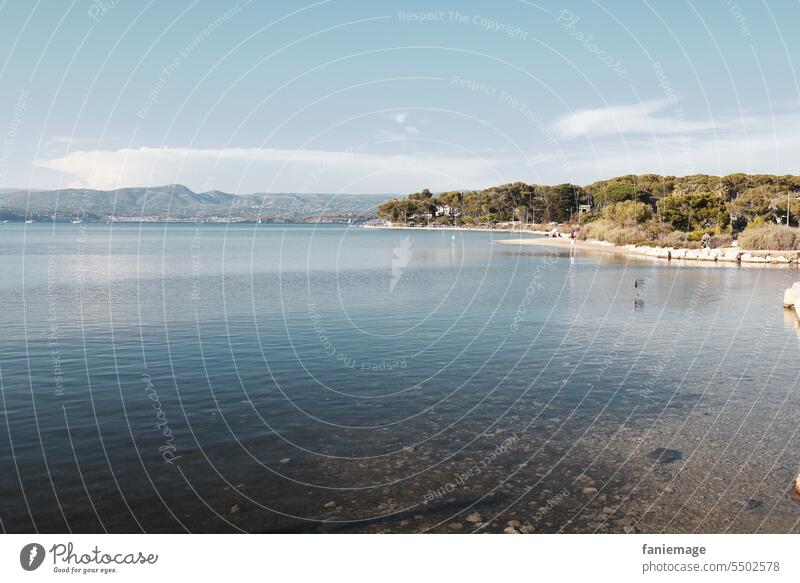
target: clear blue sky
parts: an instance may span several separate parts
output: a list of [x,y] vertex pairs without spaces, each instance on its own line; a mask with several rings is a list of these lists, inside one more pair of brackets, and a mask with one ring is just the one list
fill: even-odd
[[581,183],[625,173],[799,173],[800,88],[793,56],[800,55],[799,2],[538,2],[366,2],[332,0],[325,2],[135,2],[131,0],[0,2],[0,187],[112,187],[183,183],[196,190],[220,189],[232,192],[406,192],[426,187],[436,190],[479,187],[508,181]]

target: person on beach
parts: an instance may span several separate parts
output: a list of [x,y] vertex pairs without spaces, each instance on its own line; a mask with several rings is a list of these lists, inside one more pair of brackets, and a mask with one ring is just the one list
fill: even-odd
[[708,233],[704,233],[704,234],[701,240],[701,244],[702,248],[708,248],[710,243],[710,236]]
[[576,241],[577,235],[575,230],[572,230],[570,233],[571,246],[574,247],[576,243]]

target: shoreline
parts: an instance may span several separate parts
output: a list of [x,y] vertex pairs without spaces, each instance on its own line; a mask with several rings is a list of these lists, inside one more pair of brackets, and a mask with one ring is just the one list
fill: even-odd
[[367,229],[388,229],[403,230],[426,231],[462,231],[485,232],[499,232],[511,234],[540,235],[547,235],[550,231],[527,229],[493,228],[485,227],[477,227],[445,226],[440,225],[432,226],[421,226],[387,225],[363,224],[359,227]]
[[[580,250],[670,261],[686,261],[710,263],[748,264],[765,265],[794,266],[800,264],[800,251],[745,250],[735,247],[696,249],[627,245],[621,246],[603,241],[579,241],[575,241],[575,248]],[[496,244],[551,247],[568,249],[572,248],[571,240],[566,238],[556,238],[543,237],[536,238],[497,240]]]
[[[800,251],[788,250],[783,251],[771,250],[747,250],[736,247],[728,247],[697,249],[649,246],[645,245],[616,245],[609,242],[597,240],[577,240],[574,247],[580,250],[642,258],[689,262],[743,264],[782,266],[800,266]],[[521,229],[451,226],[438,226],[372,225],[359,225],[368,229],[386,229],[424,231],[454,231],[499,232],[511,235],[540,235],[534,238],[504,239],[492,241],[497,244],[506,245],[538,246],[568,249],[572,247],[571,240],[565,237],[552,238],[548,236],[551,231]]]

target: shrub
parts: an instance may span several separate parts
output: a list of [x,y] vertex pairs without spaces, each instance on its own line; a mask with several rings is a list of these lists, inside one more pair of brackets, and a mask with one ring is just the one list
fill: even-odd
[[734,232],[739,232],[743,230],[747,227],[747,220],[744,216],[739,216],[733,218],[731,222],[731,226]]
[[728,234],[716,234],[711,236],[709,243],[709,247],[713,248],[730,247],[734,238]]
[[605,207],[602,212],[602,217],[607,220],[626,227],[634,227],[635,225],[644,223],[650,220],[653,214],[650,206],[644,203],[631,200],[618,202]]
[[630,244],[639,245],[648,243],[654,240],[657,236],[657,228],[652,223],[639,225],[632,227],[622,227],[602,218],[581,228],[581,236],[584,238],[607,241],[617,245],[626,245]]
[[663,238],[662,245],[667,247],[680,248],[699,248],[700,244],[698,240],[693,240],[689,239],[689,233],[681,231],[672,231]]
[[602,214],[595,212],[590,212],[586,213],[582,213],[580,216],[580,222],[583,224],[588,224],[596,221],[602,218]]
[[703,229],[696,229],[686,234],[691,242],[692,241],[699,242],[708,231],[709,230]]
[[797,229],[779,225],[773,225],[765,224],[753,226],[752,224],[740,234],[738,239],[739,245],[742,249],[757,250],[800,250],[800,234]]

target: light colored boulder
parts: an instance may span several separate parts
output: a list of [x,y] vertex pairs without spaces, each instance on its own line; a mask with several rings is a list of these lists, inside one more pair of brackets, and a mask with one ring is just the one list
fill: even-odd
[[703,261],[717,261],[717,251],[707,248],[706,249],[702,249],[698,251],[697,259]]
[[769,263],[769,259],[765,257],[760,256],[749,253],[744,253],[742,256],[742,263]]
[[727,261],[737,261],[740,253],[739,249],[733,248],[726,248],[723,253],[720,259]]
[[784,295],[784,308],[790,308],[800,302],[800,281],[794,283],[791,287],[785,290]]

